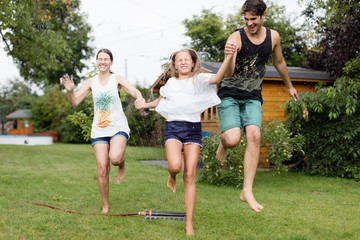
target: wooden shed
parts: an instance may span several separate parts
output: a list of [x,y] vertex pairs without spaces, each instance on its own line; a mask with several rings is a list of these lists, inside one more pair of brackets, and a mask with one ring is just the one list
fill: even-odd
[[57,142],[58,140],[58,136],[57,131],[46,131],[39,133],[34,133],[33,130],[33,126],[31,120],[32,115],[29,109],[20,109],[11,113],[5,117],[8,120],[13,120],[14,124],[12,129],[10,129],[10,135],[18,135],[39,136],[52,136],[53,140],[53,142]]
[[[267,66],[262,85],[262,91],[263,101],[262,110],[263,108],[262,122],[265,123],[275,120],[279,120],[284,121],[286,118],[285,108],[281,108],[282,105],[291,98],[285,85],[274,66]],[[320,82],[332,84],[335,79],[330,77],[329,75],[324,72],[298,67],[288,67],[288,71],[293,85],[298,93],[305,91],[315,91],[315,85]],[[220,133],[220,125],[217,113],[217,106],[208,109],[201,114],[202,128],[203,132]],[[164,85],[169,78],[169,74],[164,72],[159,77],[154,84],[150,87],[150,91],[153,93],[159,92],[160,87]],[[217,73],[222,63],[208,62],[202,62],[202,72],[207,73]],[[262,148],[259,167],[269,167],[270,165],[265,160],[267,148]]]
[[5,117],[8,120],[14,120],[13,129],[10,129],[10,135],[28,135],[32,133],[33,133],[33,126],[31,122],[31,117],[32,117],[31,113],[29,109],[20,109],[11,113]]

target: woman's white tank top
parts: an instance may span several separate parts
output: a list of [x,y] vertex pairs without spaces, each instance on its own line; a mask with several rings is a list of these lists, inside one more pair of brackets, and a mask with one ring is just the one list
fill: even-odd
[[91,138],[108,137],[114,136],[117,132],[122,131],[126,132],[129,136],[130,131],[127,119],[124,113],[120,99],[116,81],[116,75],[112,74],[108,82],[105,86],[102,86],[99,81],[98,76],[93,77],[92,86],[92,91],[94,106],[94,117],[92,125]]

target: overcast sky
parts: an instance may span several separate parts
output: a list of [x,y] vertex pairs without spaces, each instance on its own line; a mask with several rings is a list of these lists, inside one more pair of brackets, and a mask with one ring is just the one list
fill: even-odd
[[[225,16],[230,13],[235,13],[235,9],[243,5],[244,0],[184,0],[180,1],[160,0],[82,0],[81,11],[87,15],[87,21],[93,28],[91,34],[95,40],[90,44],[95,47],[95,53],[101,48],[108,48],[113,52],[114,60],[112,71],[118,74],[125,76],[133,84],[138,83],[143,86],[147,87],[151,85],[162,72],[161,65],[165,62],[164,58],[168,58],[173,52],[182,48],[184,44],[188,44],[190,39],[184,36],[185,28],[181,22],[185,19],[191,19],[193,15],[200,15],[203,9],[212,8],[214,12],[219,13]],[[7,56],[4,50],[5,45],[1,40],[0,45],[0,85],[6,84],[9,79],[13,79],[19,76],[19,71],[13,63],[12,58]],[[286,6],[287,14],[300,16],[301,8],[297,3],[297,0],[291,0],[281,1],[277,0],[277,2]],[[89,67],[95,60],[95,56],[86,63]],[[82,72],[85,74],[91,70],[89,69]]]

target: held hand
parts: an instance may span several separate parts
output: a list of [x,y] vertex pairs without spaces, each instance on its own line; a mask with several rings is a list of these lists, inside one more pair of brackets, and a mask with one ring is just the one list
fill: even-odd
[[69,92],[73,91],[75,87],[73,79],[71,78],[66,74],[67,75],[65,75],[61,78],[61,82],[64,86],[67,91]]
[[225,46],[224,53],[227,55],[232,55],[236,52],[238,47],[236,43],[236,42],[227,41]]
[[145,99],[143,98],[139,98],[141,99],[136,99],[135,103],[134,104],[136,108],[136,109],[140,110],[140,109],[144,108],[145,103]]
[[299,100],[297,91],[296,90],[294,87],[292,87],[288,89],[289,92],[291,97],[292,97],[294,101],[298,101]]

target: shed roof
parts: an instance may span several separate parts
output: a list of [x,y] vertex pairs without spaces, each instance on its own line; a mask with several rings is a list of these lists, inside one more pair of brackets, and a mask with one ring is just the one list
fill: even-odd
[[[325,72],[305,68],[297,67],[287,67],[291,79],[304,79],[325,80],[335,80],[335,78],[334,77],[330,77],[330,75]],[[205,70],[207,70],[212,73],[217,73],[217,72],[220,67],[222,63],[216,62],[203,62],[202,65]],[[266,66],[266,71],[264,77],[265,78],[280,78],[280,76],[274,66]]]
[[27,118],[31,118],[32,116],[32,115],[29,109],[20,109],[18,110],[17,110],[11,113],[4,118],[9,119],[16,119]]

